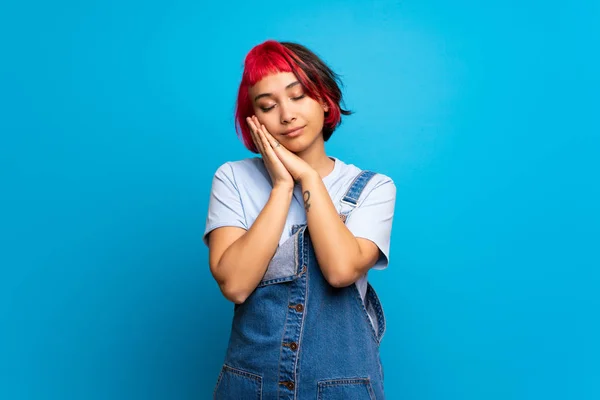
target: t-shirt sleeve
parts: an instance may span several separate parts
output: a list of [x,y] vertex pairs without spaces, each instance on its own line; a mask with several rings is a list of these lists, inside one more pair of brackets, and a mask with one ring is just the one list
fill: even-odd
[[386,268],[389,262],[390,238],[395,205],[396,191],[395,185],[391,179],[388,179],[380,183],[369,192],[363,195],[365,197],[349,215],[346,222],[348,229],[358,238],[364,238],[372,241],[380,248],[380,256],[373,269],[382,269]]
[[208,245],[207,237],[210,232],[217,228],[226,226],[239,227],[244,229],[248,229],[239,191],[235,179],[232,167],[230,163],[224,163],[216,172],[213,178],[209,202],[207,219],[203,239],[204,243]]

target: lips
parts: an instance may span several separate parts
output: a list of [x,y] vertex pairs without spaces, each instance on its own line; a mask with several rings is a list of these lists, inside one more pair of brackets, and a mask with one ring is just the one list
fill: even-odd
[[290,137],[295,137],[299,135],[303,132],[303,128],[305,127],[300,127],[283,133],[283,136]]

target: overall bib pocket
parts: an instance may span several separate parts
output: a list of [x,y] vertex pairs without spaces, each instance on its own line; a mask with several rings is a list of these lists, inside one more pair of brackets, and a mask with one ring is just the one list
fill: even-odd
[[213,396],[213,400],[236,400],[243,399],[262,400],[262,377],[258,375],[236,368],[224,364],[218,379]]
[[369,378],[349,378],[345,379],[341,379],[323,380],[318,382],[318,400],[375,400],[374,392]]
[[302,266],[297,265],[296,261],[298,252],[298,232],[295,232],[293,235],[280,246],[279,246],[269,264],[264,276],[257,287],[259,288],[270,285],[294,281],[298,276],[304,272]]

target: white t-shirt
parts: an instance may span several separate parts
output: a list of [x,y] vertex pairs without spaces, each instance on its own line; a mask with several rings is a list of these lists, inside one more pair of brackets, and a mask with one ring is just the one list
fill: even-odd
[[[218,168],[213,179],[205,230],[204,241],[207,245],[207,235],[216,228],[227,226],[239,227],[247,230],[254,222],[268,201],[272,188],[271,179],[261,158],[248,158],[238,161],[225,163]],[[389,262],[390,237],[395,204],[396,188],[391,178],[377,173],[367,184],[358,201],[357,205],[346,218],[346,226],[357,237],[368,239],[375,243],[380,251],[380,256],[373,269],[384,269]],[[354,165],[347,164],[331,156],[335,163],[333,171],[322,180],[338,212],[347,212],[351,207],[341,200],[354,179],[362,171]],[[301,187],[298,183],[294,189],[293,198],[279,244],[284,243],[292,234],[292,226],[307,223]],[[366,292],[367,278],[366,273],[356,284],[363,298]]]

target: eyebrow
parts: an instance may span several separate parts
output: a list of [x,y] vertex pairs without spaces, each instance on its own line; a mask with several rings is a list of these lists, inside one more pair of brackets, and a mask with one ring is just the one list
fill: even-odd
[[[269,97],[272,96],[272,93],[261,93],[254,98],[254,101],[256,101],[261,98],[265,97]],[[298,81],[294,81],[286,86],[285,89],[286,90],[299,84],[301,83]]]

